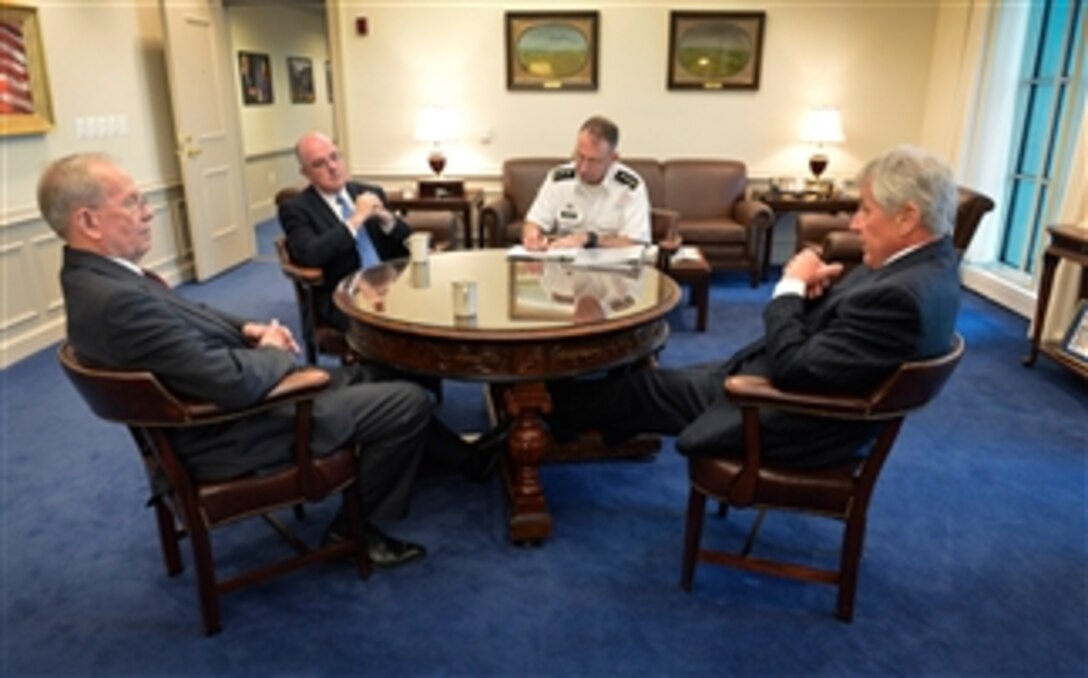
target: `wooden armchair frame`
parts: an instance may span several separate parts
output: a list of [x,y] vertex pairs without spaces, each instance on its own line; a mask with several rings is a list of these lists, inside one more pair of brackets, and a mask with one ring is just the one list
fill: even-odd
[[[867,519],[868,506],[880,472],[892,448],[906,415],[928,404],[938,394],[957,365],[964,351],[964,340],[957,333],[952,351],[943,356],[928,360],[905,363],[867,396],[833,396],[782,391],[772,386],[766,378],[753,376],[730,376],[725,383],[726,396],[742,409],[745,444],[745,456],[736,458],[693,457],[689,461],[690,489],[682,560],[681,587],[690,592],[697,561],[839,587],[835,616],[844,621],[852,621],[857,581]],[[764,461],[761,457],[759,411],[763,407],[834,419],[882,422],[874,444],[866,457],[837,466],[818,469],[796,469]],[[832,570],[755,558],[750,553],[767,509],[801,511],[841,520],[845,523],[838,570]],[[699,548],[708,496],[717,499],[723,516],[728,506],[757,508],[760,512],[740,553],[732,553]]]
[[[361,503],[356,486],[357,464],[353,449],[342,449],[317,459],[309,451],[313,398],[327,386],[329,374],[319,369],[309,368],[288,374],[258,405],[242,410],[225,410],[210,402],[180,398],[169,390],[150,372],[110,370],[92,367],[81,361],[67,341],[60,346],[57,357],[70,380],[94,413],[107,421],[126,425],[142,456],[153,493],[150,503],[155,512],[163,558],[168,575],[175,576],[183,570],[178,543],[186,535],[190,539],[205,633],[212,636],[221,629],[219,598],[225,594],[319,562],[354,555],[361,579],[369,575],[361,514]],[[169,431],[218,423],[250,416],[270,408],[293,403],[296,409],[292,463],[282,468],[228,480],[204,481],[192,477],[170,440]],[[221,580],[216,577],[210,537],[211,530],[240,520],[261,516],[297,551],[292,557]],[[272,511],[323,500],[334,493],[341,493],[351,532],[351,540],[331,543],[312,550],[272,515]]]

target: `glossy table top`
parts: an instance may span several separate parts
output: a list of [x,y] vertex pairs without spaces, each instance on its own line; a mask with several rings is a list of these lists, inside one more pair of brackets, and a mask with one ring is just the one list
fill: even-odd
[[[350,316],[365,324],[391,329],[403,329],[413,334],[472,339],[517,339],[592,334],[629,326],[662,316],[679,301],[679,291],[674,281],[649,264],[619,271],[581,268],[563,262],[509,261],[503,248],[432,253],[423,264],[402,260],[387,262],[345,278],[339,285],[335,296],[336,304]],[[457,317],[454,312],[454,282],[476,283],[476,315]]]

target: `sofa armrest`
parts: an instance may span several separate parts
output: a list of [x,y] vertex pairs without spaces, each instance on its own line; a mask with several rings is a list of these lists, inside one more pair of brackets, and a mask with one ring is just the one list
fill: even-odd
[[798,215],[796,222],[795,252],[810,247],[822,247],[830,233],[839,232],[848,232],[851,217],[846,215],[810,214],[803,213]]
[[859,237],[851,231],[831,231],[825,238],[822,248],[822,256],[825,261],[843,263],[849,267],[862,261],[862,250]]
[[678,227],[680,218],[679,211],[657,207],[651,207],[651,237],[654,242],[660,242],[667,239],[670,235],[675,236],[679,235]]
[[771,226],[773,219],[773,212],[769,206],[759,200],[743,199],[736,202],[733,209],[733,218],[739,223],[748,227],[751,233],[752,226],[765,229]]
[[481,246],[501,247],[505,245],[505,232],[507,223],[511,220],[513,208],[511,201],[505,197],[491,198],[480,211],[480,228]]

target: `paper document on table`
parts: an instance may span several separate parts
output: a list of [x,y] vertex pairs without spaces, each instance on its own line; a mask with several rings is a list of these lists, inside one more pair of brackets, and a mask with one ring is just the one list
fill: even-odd
[[515,245],[507,250],[506,259],[525,260],[556,261],[573,261],[581,250],[578,248],[560,248],[544,250],[530,250],[521,245]]
[[698,261],[703,257],[697,247],[689,246],[681,246],[673,255],[670,262],[674,264],[686,261]]
[[640,245],[633,246],[583,249],[578,250],[573,262],[576,266],[599,267],[623,267],[636,266],[642,263],[644,259],[644,246]]

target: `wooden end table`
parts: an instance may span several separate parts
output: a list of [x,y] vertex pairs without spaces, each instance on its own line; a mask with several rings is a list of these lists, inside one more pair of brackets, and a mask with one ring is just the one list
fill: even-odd
[[1063,258],[1081,265],[1079,299],[1088,298],[1088,231],[1066,226],[1052,226],[1047,229],[1052,239],[1044,253],[1043,266],[1034,319],[1034,327],[1028,354],[1022,359],[1023,365],[1032,366],[1041,352],[1082,377],[1088,378],[1088,369],[1062,351],[1058,342],[1051,341],[1043,342],[1042,337],[1043,326],[1050,301],[1053,279],[1059,260]]
[[701,251],[693,247],[695,257],[669,261],[667,271],[676,282],[690,288],[690,303],[697,308],[697,331],[706,332],[708,321],[709,290],[712,273],[712,268]]
[[388,201],[389,206],[393,209],[407,213],[413,211],[438,212],[451,212],[457,215],[462,228],[462,241],[464,249],[470,249],[474,248],[473,231],[473,215],[482,207],[484,196],[484,190],[477,188],[466,189],[463,196],[425,197],[417,195],[410,198],[399,195],[391,195]]

